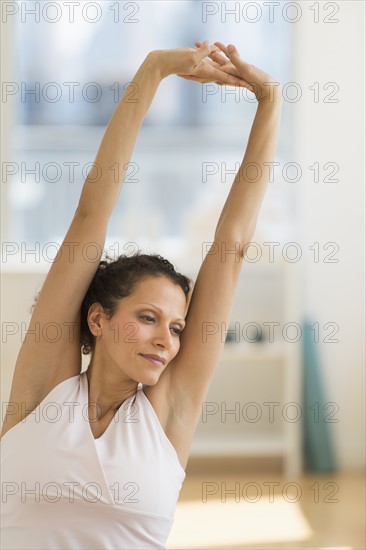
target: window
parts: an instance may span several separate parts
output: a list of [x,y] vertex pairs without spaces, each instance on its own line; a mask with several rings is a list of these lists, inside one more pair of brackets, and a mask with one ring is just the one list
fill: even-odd
[[[291,25],[280,17],[271,23],[268,8],[262,3],[185,1],[105,2],[18,2],[16,12],[7,15],[6,24],[12,26],[10,57],[14,64],[14,79],[7,83],[5,103],[13,112],[13,123],[9,137],[9,162],[6,166],[8,220],[7,235],[11,241],[33,247],[38,243],[41,248],[51,242],[61,244],[76,207],[84,181],[111,115],[146,54],[151,50],[194,46],[194,41],[207,39],[236,44],[243,58],[273,74],[283,83],[291,80]],[[212,238],[218,217],[244,153],[255,111],[255,102],[252,93],[230,87],[197,84],[172,76],[162,82],[140,132],[121,194],[108,228],[107,253],[123,253],[125,243],[134,243],[144,249],[178,257],[200,255],[197,245]],[[279,172],[266,197],[260,222],[263,230],[276,219],[287,220],[291,192],[289,183],[284,183]],[[291,150],[291,128],[284,105],[278,157],[285,158]],[[279,220],[277,232],[285,230]],[[243,4],[251,4],[244,12]]]

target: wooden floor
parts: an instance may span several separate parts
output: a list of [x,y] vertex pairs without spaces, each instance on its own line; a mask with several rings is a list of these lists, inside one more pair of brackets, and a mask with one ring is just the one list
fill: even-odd
[[300,549],[365,550],[365,472],[357,472],[322,474],[304,474],[299,478],[289,479],[277,474],[242,473],[233,469],[224,471],[205,470],[201,471],[188,468],[179,499],[173,528],[168,541],[168,549],[198,550],[203,549],[267,549]]

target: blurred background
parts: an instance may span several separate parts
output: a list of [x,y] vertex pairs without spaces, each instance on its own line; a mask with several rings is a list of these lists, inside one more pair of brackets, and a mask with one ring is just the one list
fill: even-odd
[[[276,77],[283,85],[282,123],[275,164],[269,168],[270,182],[251,247],[244,263],[230,325],[221,329],[226,344],[203,407],[168,547],[174,548],[364,548],[365,381],[364,376],[364,63],[364,2],[206,2],[185,0],[129,2],[2,2],[2,144],[1,228],[2,240],[2,403],[7,401],[17,354],[30,317],[29,310],[71,221],[84,183],[111,115],[144,58],[150,50],[193,46],[197,39],[235,43],[244,59]],[[196,277],[230,187],[242,160],[256,109],[256,100],[251,92],[213,84],[201,85],[172,76],[162,81],[142,127],[118,203],[110,221],[105,251],[110,257],[138,250],[165,255],[183,273]],[[83,370],[90,358],[83,357]]]

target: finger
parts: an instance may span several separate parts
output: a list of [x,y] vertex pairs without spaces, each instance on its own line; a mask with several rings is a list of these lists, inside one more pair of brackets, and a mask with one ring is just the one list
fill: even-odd
[[238,70],[233,64],[229,63],[224,66],[218,66],[217,68],[221,71],[227,74],[229,74],[240,79],[241,79],[241,76]]
[[228,57],[229,57],[228,54],[227,48],[223,43],[219,42],[215,42],[214,44]]
[[242,60],[237,49],[235,45],[231,44],[229,44],[227,48],[226,47],[228,57],[233,64],[235,66],[241,69],[242,70],[248,71],[248,76],[249,76],[253,69],[253,65],[251,65]]
[[235,86],[239,85],[245,87],[249,86],[248,85],[245,81],[240,78],[234,76],[230,74],[225,72],[225,77],[224,79],[223,77],[223,71],[221,69],[217,69],[213,67],[212,68],[212,78],[215,80],[221,81],[225,80],[226,84]]
[[212,80],[212,78],[202,78],[189,75],[186,75],[178,74],[176,75],[187,80],[189,80],[201,83],[208,83],[212,82],[216,84],[221,86],[224,85],[233,85],[248,88],[249,86],[246,82],[242,81],[239,84],[239,81],[235,84],[221,80]]
[[[198,42],[194,42],[195,46],[199,48],[204,44],[205,44],[205,43],[201,41],[196,41]],[[208,41],[204,41],[207,42],[213,46],[215,45],[213,44],[212,44]],[[214,49],[218,51],[218,48],[217,47]]]
[[211,79],[207,78],[206,79],[192,76],[182,75],[176,75],[179,76],[185,79],[201,83],[209,83],[213,82],[218,85],[223,85],[224,83],[225,82],[219,81],[212,81]]
[[220,52],[212,52],[209,57],[221,65],[225,65],[229,62],[230,62],[227,58],[225,59]]
[[236,58],[240,58],[239,53],[237,49],[233,44],[229,44],[227,47],[227,51],[229,59]]
[[225,76],[221,77],[226,79],[226,75],[231,75],[232,76],[239,80],[243,80],[240,73],[236,67],[231,63],[230,62],[224,65],[219,65],[221,64],[211,61],[207,62],[207,64],[223,73],[224,73]]
[[232,44],[230,44],[227,46],[220,42],[215,42],[215,45],[217,45],[223,53],[227,56],[228,60],[228,62],[230,62],[235,66],[239,66],[239,64],[242,69],[245,64],[247,69],[248,68],[252,67],[252,66],[244,62],[240,57],[240,55],[236,47]]
[[[212,51],[208,56],[209,58],[223,66],[224,65],[227,63],[231,63],[230,62],[228,58],[225,59],[219,51]],[[203,43],[199,41],[194,43],[197,48],[199,48],[201,47]]]
[[207,40],[202,43],[201,44],[198,49],[199,59],[203,59],[208,56],[213,52],[215,51],[219,51],[219,49],[216,45],[212,44],[211,44],[209,40]]
[[[218,69],[224,71],[224,69],[223,65],[222,65],[211,58],[211,56],[209,56],[209,57],[205,62],[211,67],[217,68]],[[233,66],[231,66],[235,68],[233,69],[236,71],[238,70]]]
[[[214,61],[220,63],[220,65],[225,65],[226,63],[230,63],[229,59],[223,57],[219,51],[212,51],[207,57],[211,58]],[[199,46],[203,43],[197,42],[195,44],[197,47],[201,47]]]

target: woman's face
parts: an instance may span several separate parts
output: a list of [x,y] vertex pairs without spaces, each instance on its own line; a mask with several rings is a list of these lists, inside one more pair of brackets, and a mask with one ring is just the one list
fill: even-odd
[[[137,284],[134,294],[122,300],[115,314],[109,320],[103,314],[100,323],[102,328],[100,338],[96,341],[107,363],[113,361],[114,365],[132,380],[148,385],[154,385],[171,360],[177,355],[180,347],[180,332],[184,329],[187,304],[185,294],[179,285],[173,283],[165,277],[150,277]],[[165,362],[155,361],[147,356],[155,355],[161,357]]]

